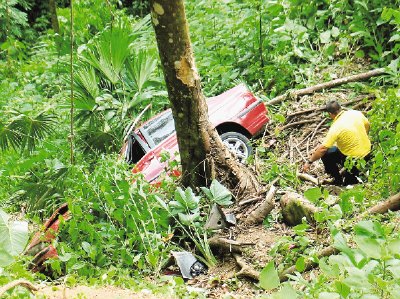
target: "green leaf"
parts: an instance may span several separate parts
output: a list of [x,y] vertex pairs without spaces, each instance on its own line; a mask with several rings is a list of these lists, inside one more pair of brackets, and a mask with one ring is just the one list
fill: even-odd
[[91,250],[91,245],[87,242],[82,242],[82,247],[84,251],[88,254],[90,254]]
[[222,206],[226,206],[232,204],[231,200],[232,196],[231,192],[224,186],[214,179],[211,184],[210,187],[210,192],[212,193],[213,199],[216,203]]
[[304,257],[301,257],[297,259],[295,266],[297,271],[299,272],[303,272],[305,268],[305,261]]
[[321,43],[325,44],[330,42],[331,40],[331,31],[329,30],[326,31],[321,33],[320,36]]
[[390,253],[394,255],[397,254],[399,254],[400,248],[400,239],[395,239],[397,240],[393,240],[389,242],[387,248],[388,248]]
[[389,266],[388,269],[393,275],[396,279],[399,279],[400,277],[400,264],[396,264],[398,265]]
[[365,54],[363,50],[357,50],[355,53],[355,57],[358,58],[364,58],[365,56]]
[[320,197],[321,199],[322,194],[321,189],[317,187],[313,188],[311,188],[307,190],[304,192],[304,196],[310,201],[312,202],[316,202]]
[[360,290],[367,290],[371,288],[371,285],[368,280],[367,273],[361,270],[354,267],[347,267],[346,269],[348,273],[348,276],[342,281],[346,284],[351,287],[353,287]]
[[350,287],[343,283],[339,281],[335,281],[335,286],[337,291],[343,298],[347,298],[347,297],[350,293],[351,290]]
[[190,214],[186,214],[180,213],[178,214],[179,220],[183,225],[191,225],[199,218],[200,214],[198,213]]
[[338,37],[340,33],[340,32],[339,28],[338,28],[334,26],[333,26],[331,30],[331,33],[332,37]]
[[377,259],[381,259],[382,257],[382,252],[380,243],[376,240],[371,238],[372,237],[355,236],[355,240],[361,251],[365,253],[368,257]]
[[23,252],[24,249],[28,240],[28,223],[23,221],[17,221],[9,222],[9,217],[7,213],[0,209],[0,259],[5,264],[0,264],[0,266],[5,266],[13,261],[10,257],[18,255]]
[[271,298],[274,299],[297,299],[298,297],[297,293],[289,283],[285,283],[279,291],[273,294]]
[[336,293],[328,292],[321,292],[318,297],[318,299],[340,299],[340,295]]
[[63,262],[67,262],[68,261],[72,258],[72,254],[67,252],[68,253],[66,253],[63,255],[59,255],[59,259]]
[[340,274],[339,264],[331,263],[330,264],[326,263],[326,258],[319,260],[319,266],[321,270],[324,274],[325,275],[332,278],[338,277]]
[[340,233],[336,233],[334,236],[334,242],[333,246],[337,249],[344,253],[351,261],[355,266],[356,264],[356,263],[353,252],[347,244],[346,240],[342,234]]
[[357,235],[361,236],[365,236],[379,238],[383,238],[385,237],[385,233],[383,228],[382,225],[375,221],[371,221],[369,220],[367,221],[361,221],[355,226],[354,231]]
[[278,273],[274,266],[274,262],[272,260],[260,273],[260,285],[263,289],[267,290],[271,290],[277,288],[280,284]]

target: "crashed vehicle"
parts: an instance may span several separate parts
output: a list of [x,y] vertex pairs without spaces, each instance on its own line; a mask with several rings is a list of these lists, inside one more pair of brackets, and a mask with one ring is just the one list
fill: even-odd
[[[255,97],[244,84],[241,84],[217,96],[209,98],[207,100],[210,121],[216,128],[224,144],[237,156],[239,160],[244,160],[252,154],[252,147],[249,139],[261,133],[266,124],[269,120],[266,108],[262,101]],[[131,164],[137,164],[132,172],[141,172],[147,181],[151,182],[156,180],[165,170],[168,162],[161,161],[161,153],[164,151],[168,152],[171,158],[175,158],[175,154],[179,151],[173,116],[170,108],[149,120],[129,134],[127,141],[122,149],[122,153],[126,161]]]

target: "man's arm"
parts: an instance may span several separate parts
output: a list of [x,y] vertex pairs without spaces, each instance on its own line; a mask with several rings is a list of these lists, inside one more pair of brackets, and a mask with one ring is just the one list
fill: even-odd
[[307,172],[308,172],[312,163],[317,160],[324,156],[328,149],[328,148],[321,144],[321,145],[318,146],[309,159],[303,166],[302,171]]

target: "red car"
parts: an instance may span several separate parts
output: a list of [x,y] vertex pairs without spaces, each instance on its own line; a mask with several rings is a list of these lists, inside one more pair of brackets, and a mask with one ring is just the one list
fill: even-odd
[[[266,108],[262,101],[256,98],[243,83],[218,96],[212,97],[207,99],[210,120],[215,126],[220,135],[222,140],[236,155],[240,159],[245,159],[252,153],[252,149],[249,139],[261,132],[268,121],[267,112]],[[129,163],[136,163],[135,172],[139,171],[144,174],[146,180],[150,182],[157,179],[165,169],[166,162],[161,162],[160,156],[162,151],[168,151],[172,159],[178,151],[178,146],[172,111],[168,109],[146,122],[129,135],[127,142],[123,148],[124,159]]]

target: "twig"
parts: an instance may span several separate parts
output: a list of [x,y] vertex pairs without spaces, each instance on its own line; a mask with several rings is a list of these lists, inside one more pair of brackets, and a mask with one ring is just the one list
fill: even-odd
[[239,202],[238,205],[241,206],[257,201],[258,201],[262,198],[260,197],[256,197],[254,198],[250,198],[250,199]]
[[305,163],[306,161],[307,163],[307,159],[304,157],[297,144],[296,143],[294,144],[295,148]]
[[282,131],[290,127],[304,124],[308,123],[312,123],[316,121],[318,119],[310,119],[308,120],[304,120],[291,123],[288,124],[280,128],[280,131]]
[[290,164],[293,164],[293,139],[292,134],[290,134],[289,139],[289,156]]
[[311,136],[310,140],[311,139],[312,141],[314,137],[318,130],[327,119],[325,118],[321,120],[321,121],[314,130],[312,135]]

